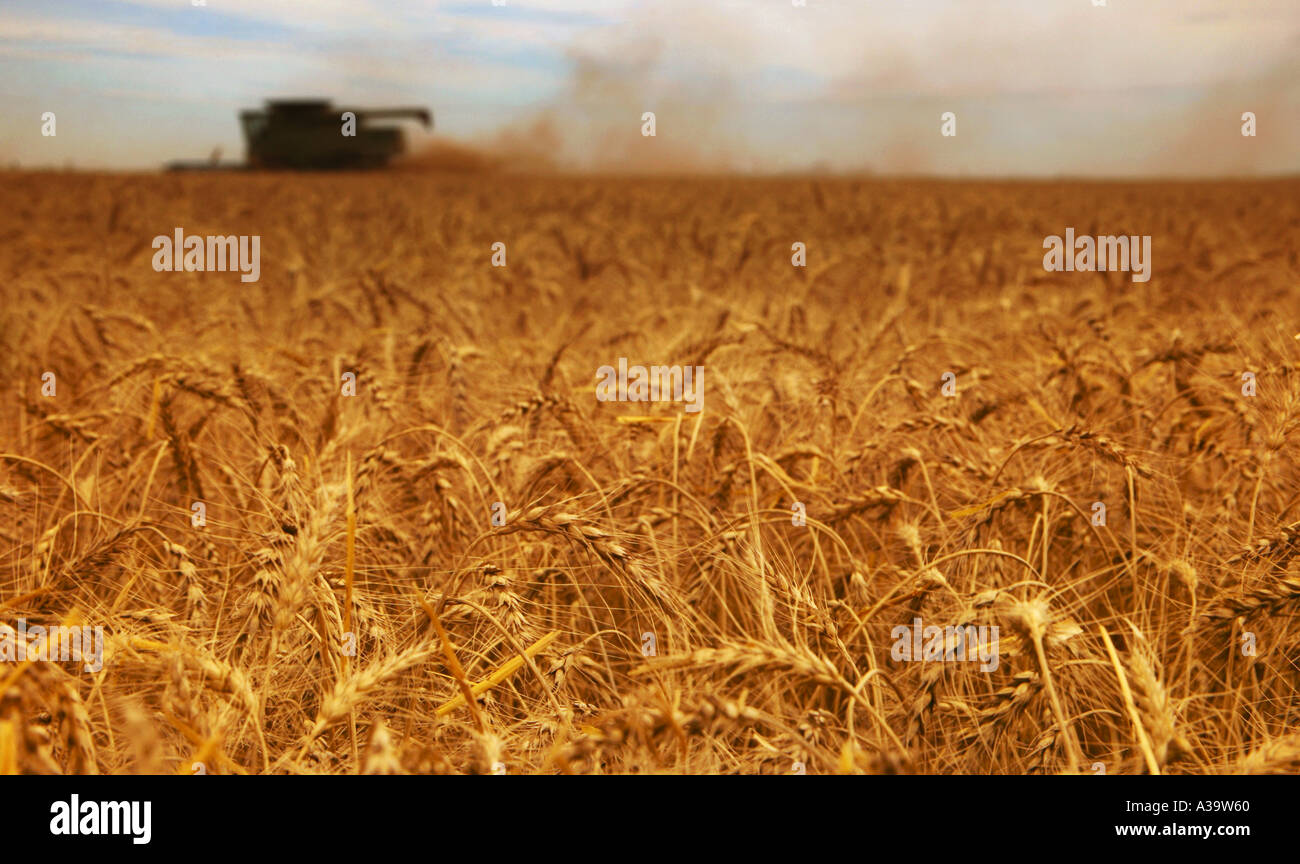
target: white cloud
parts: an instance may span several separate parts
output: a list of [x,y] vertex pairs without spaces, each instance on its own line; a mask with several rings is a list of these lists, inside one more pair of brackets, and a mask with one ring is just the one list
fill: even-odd
[[273,41],[256,41],[178,34],[163,29],[84,21],[48,20],[31,14],[0,13],[0,41],[33,45],[70,45],[107,52],[163,57],[220,59],[241,56],[255,59],[260,55],[283,53],[287,46]]
[[[963,158],[1016,170],[1016,116],[1037,117],[1036,159],[1045,166],[1087,147],[1052,141],[1078,135],[1073,108],[1116,130],[1133,128],[1149,116],[1174,117],[1201,93],[1246,81],[1283,108],[1295,105],[1297,84],[1279,73],[1300,46],[1300,5],[1294,0],[1113,0],[1104,8],[1079,0],[814,0],[795,8],[786,0],[511,0],[503,9],[483,0],[209,0],[191,14],[212,16],[212,35],[181,34],[157,27],[51,17],[39,11],[0,11],[0,59],[33,69],[60,63],[60,86],[110,94],[115,103],[169,99],[224,106],[288,93],[317,94],[359,103],[399,99],[431,104],[443,129],[481,131],[487,122],[526,126],[541,114],[555,119],[572,151],[597,155],[619,137],[626,118],[655,106],[667,113],[660,120],[696,145],[786,165],[821,154],[848,160],[864,148],[903,154],[915,107],[931,113],[935,102],[983,104],[1000,119],[982,153],[967,145]],[[36,74],[21,76],[0,93],[0,113],[38,92]],[[219,35],[231,15],[266,24],[265,35],[246,38]],[[112,4],[175,11],[189,0],[109,0]],[[1145,129],[1153,153],[1168,129]]]

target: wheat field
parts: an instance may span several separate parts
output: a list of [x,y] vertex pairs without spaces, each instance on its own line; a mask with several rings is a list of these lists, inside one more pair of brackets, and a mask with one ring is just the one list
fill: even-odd
[[[1300,555],[1296,431],[1300,421],[1300,181],[1225,183],[928,182],[911,180],[454,176],[412,171],[370,176],[3,174],[10,206],[0,212],[0,622],[103,626],[103,669],[87,673],[78,662],[0,663],[0,773],[744,773],[1289,773],[1300,769],[1297,619]],[[703,409],[596,401],[595,370],[623,356],[633,363],[703,366]],[[1044,272],[1042,239],[1070,226],[1091,234],[1151,234],[1153,275]],[[180,226],[188,233],[260,235],[262,274],[154,272],[149,241]],[[997,664],[894,659],[895,629],[923,624],[997,626]],[[792,266],[792,243],[806,244],[807,266]],[[491,266],[496,242],[506,243],[506,267]]]

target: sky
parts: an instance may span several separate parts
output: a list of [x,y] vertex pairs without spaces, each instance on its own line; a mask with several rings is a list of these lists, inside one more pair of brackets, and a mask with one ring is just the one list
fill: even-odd
[[[596,0],[339,0],[79,0],[0,0],[0,165],[154,170],[171,159],[204,159],[217,147],[232,161],[244,156],[236,112],[275,97],[324,97],[349,106],[419,105],[434,110],[438,136],[508,155],[539,157],[570,170],[904,173],[949,176],[1250,176],[1300,172],[1300,0],[1082,0],[805,0]],[[1241,136],[1241,114],[1256,113],[1257,136]],[[641,136],[642,113],[656,112],[656,137]],[[41,136],[42,113],[56,113],[57,135]],[[957,135],[941,136],[941,114],[955,113]]]

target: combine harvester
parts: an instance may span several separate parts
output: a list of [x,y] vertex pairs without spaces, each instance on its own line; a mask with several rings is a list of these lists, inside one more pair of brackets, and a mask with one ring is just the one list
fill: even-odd
[[217,150],[208,162],[169,162],[167,170],[228,170],[251,169],[289,170],[367,170],[385,167],[392,158],[405,152],[405,140],[401,128],[389,126],[370,126],[371,121],[418,119],[427,130],[433,126],[432,112],[422,108],[352,109],[334,108],[329,100],[269,100],[264,109],[241,111],[240,116],[247,152],[245,164],[222,164]]

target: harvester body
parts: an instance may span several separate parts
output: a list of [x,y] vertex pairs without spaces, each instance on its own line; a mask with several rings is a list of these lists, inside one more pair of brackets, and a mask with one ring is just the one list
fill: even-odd
[[[240,118],[247,145],[248,167],[299,170],[367,169],[383,167],[393,157],[406,151],[402,130],[396,127],[368,125],[373,121],[416,119],[426,128],[432,128],[432,113],[422,108],[355,109],[335,107],[327,100],[273,100],[267,102],[265,109],[242,111]],[[355,118],[355,124],[345,124],[344,114],[351,111]],[[353,134],[345,134],[345,126],[354,126]]]

